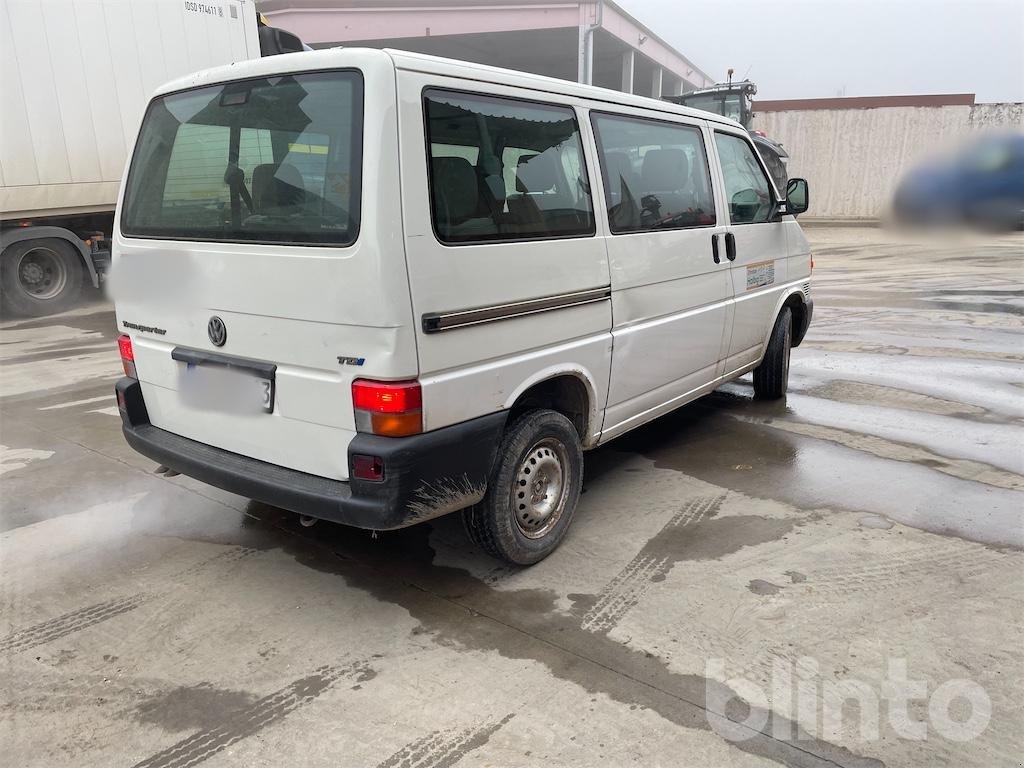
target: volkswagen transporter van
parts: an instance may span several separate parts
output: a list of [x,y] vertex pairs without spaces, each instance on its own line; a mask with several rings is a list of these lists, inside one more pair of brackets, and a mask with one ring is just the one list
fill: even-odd
[[167,85],[151,100],[139,131],[117,210],[113,276],[124,378],[116,386],[125,437],[134,449],[167,467],[212,485],[308,516],[373,530],[396,529],[460,510],[472,540],[490,554],[518,564],[534,563],[552,552],[567,532],[581,493],[583,454],[752,370],[756,395],[778,399],[786,390],[791,347],[799,345],[811,320],[811,252],[793,216],[807,209],[807,182],[794,178],[780,195],[740,124],[702,111],[575,83],[409,53],[348,48],[284,55],[205,71]]

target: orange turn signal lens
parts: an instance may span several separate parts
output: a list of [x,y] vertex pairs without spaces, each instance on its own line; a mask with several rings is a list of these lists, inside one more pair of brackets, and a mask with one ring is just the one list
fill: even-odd
[[374,413],[370,414],[370,422],[372,431],[375,435],[398,437],[414,435],[422,432],[422,414],[419,410],[401,414],[390,414]]

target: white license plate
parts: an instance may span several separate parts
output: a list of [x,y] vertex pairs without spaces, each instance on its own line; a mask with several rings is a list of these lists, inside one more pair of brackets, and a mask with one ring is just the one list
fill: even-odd
[[182,367],[179,383],[179,395],[185,404],[198,409],[231,413],[272,413],[274,409],[275,391],[275,380],[219,365],[188,363]]

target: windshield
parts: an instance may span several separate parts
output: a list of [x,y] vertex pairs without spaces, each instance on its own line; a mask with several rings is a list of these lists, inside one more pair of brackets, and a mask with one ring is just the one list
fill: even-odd
[[741,122],[741,96],[737,93],[719,93],[686,97],[680,102],[686,106],[711,112]]
[[348,245],[357,237],[359,219],[362,80],[355,72],[319,72],[239,81],[160,97],[151,102],[142,125],[126,187],[121,223],[122,233],[132,236],[211,241]]

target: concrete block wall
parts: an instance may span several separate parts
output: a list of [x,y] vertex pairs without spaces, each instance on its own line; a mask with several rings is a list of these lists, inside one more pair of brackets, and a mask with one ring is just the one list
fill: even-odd
[[811,208],[805,216],[812,218],[878,219],[886,216],[892,195],[902,173],[926,156],[961,144],[978,130],[1024,130],[1024,103],[1000,103],[996,104],[925,106],[887,106],[867,108],[760,109],[756,103],[754,127],[783,144],[790,155],[789,175],[807,178],[811,189]]

